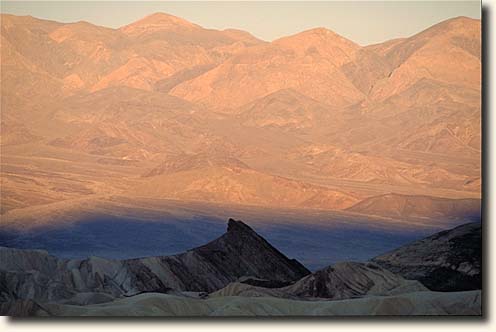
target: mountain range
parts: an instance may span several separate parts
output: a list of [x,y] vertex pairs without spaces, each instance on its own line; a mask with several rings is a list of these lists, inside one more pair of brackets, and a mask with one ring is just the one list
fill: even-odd
[[[413,35],[372,45],[360,45],[321,26],[271,41],[260,40],[246,31],[209,29],[170,14],[155,13],[119,28],[101,27],[88,22],[61,23],[32,17],[1,14],[0,257],[0,313],[15,316],[144,315],[217,316],[264,315],[482,315],[481,222],[481,200],[481,21],[464,17],[448,19]],[[218,221],[232,215],[223,234]],[[252,229],[238,218],[254,223]]]
[[[481,193],[481,93],[480,20],[458,17],[440,23],[414,35],[374,45],[361,46],[325,28],[316,28],[269,42],[260,40],[245,31],[208,29],[174,16],[157,13],[117,29],[102,27],[86,22],[62,23],[25,16],[1,15],[1,199],[1,218],[8,221],[33,210],[55,204],[71,204],[90,198],[104,201],[117,197],[133,198],[144,197],[231,204],[335,210],[368,211],[377,215],[390,215],[389,206],[403,204],[405,194],[433,208],[414,213],[415,217],[435,216],[440,206],[448,209],[460,202],[477,210]],[[394,202],[383,206],[383,196]]]

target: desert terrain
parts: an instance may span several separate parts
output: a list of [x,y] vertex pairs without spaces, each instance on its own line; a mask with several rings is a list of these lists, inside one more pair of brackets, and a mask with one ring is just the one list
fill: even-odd
[[481,20],[462,17],[448,19],[415,34],[373,45],[360,45],[328,29],[317,27],[270,41],[260,40],[246,31],[209,29],[170,14],[156,13],[114,29],[83,21],[67,23],[1,13],[0,258],[0,313],[12,316],[219,316],[482,315],[481,202]]
[[[278,246],[315,268],[343,258],[341,253],[314,258],[330,250],[327,238],[337,239],[334,249],[354,238],[357,252],[347,258],[363,259],[449,227],[480,218],[481,178],[481,99],[480,20],[461,17],[446,20],[416,34],[374,45],[360,45],[327,29],[318,27],[269,42],[260,40],[245,31],[209,29],[165,13],[156,13],[116,29],[103,27],[86,22],[63,23],[30,17],[1,14],[1,239],[3,245],[47,249],[64,257],[95,254],[118,258],[120,242],[109,234],[121,224],[123,238],[129,239],[137,229],[142,229],[144,239],[163,234],[168,242],[148,251],[137,243],[124,253],[130,257],[176,253],[221,235],[225,218],[234,217],[246,219]],[[310,243],[316,243],[316,251],[310,250]],[[370,252],[367,257],[357,251]]]
[[479,222],[465,224],[433,235],[376,257],[372,261],[358,262],[345,261],[327,266],[312,273],[296,259],[289,258],[242,221],[229,219],[225,233],[208,243],[176,255],[114,260],[94,256],[82,259],[59,259],[45,251],[0,247],[0,314],[12,316],[257,316],[428,315],[474,315],[482,315],[481,226]]
[[28,17],[2,15],[2,212],[89,196],[120,194],[256,205],[313,207],[335,210],[344,209],[367,197],[393,192],[452,198],[480,198],[480,21],[461,17],[445,21],[409,38],[362,47],[322,27],[270,42],[258,40],[247,32],[209,30],[170,15],[158,13],[119,29],[102,28],[86,22],[65,24]]

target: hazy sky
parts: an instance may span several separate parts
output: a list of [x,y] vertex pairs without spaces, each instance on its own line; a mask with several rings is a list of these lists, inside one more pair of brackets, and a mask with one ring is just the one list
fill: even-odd
[[130,23],[154,12],[164,12],[184,18],[203,27],[219,29],[234,28],[248,31],[260,38],[268,41],[315,27],[325,27],[362,45],[372,44],[394,38],[410,36],[436,23],[452,17],[461,16],[480,18],[480,1],[457,1],[453,2],[443,1],[417,1],[413,2],[401,1],[376,2],[372,1],[312,2],[281,1],[273,2],[192,2],[182,1],[178,2],[95,1],[1,1],[1,12],[19,15],[27,15],[64,22],[86,21],[96,24],[115,28]]

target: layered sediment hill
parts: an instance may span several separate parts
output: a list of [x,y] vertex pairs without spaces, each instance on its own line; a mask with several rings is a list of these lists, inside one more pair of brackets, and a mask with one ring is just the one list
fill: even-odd
[[417,280],[432,290],[441,291],[469,290],[482,289],[482,275],[481,271],[482,263],[482,226],[480,222],[463,225],[450,230],[440,232],[424,239],[417,241],[375,258],[371,260],[381,266],[408,279]]
[[[374,259],[374,263],[342,262],[312,273],[299,263],[286,257],[244,223],[230,219],[227,232],[219,238],[205,245],[177,255],[117,261],[94,257],[83,260],[60,260],[43,251],[0,248],[0,313],[15,316],[96,314],[97,307],[102,310],[99,314],[126,314],[131,310],[142,315],[225,315],[259,313],[261,306],[267,310],[264,316],[287,312],[289,306],[295,306],[293,313],[307,313],[306,308],[313,308],[309,314],[351,314],[361,312],[368,314],[464,314],[477,315],[481,313],[480,286],[480,225],[468,224],[435,235]],[[433,289],[454,292],[444,295],[429,291],[422,283]],[[459,292],[467,289],[476,289],[471,292]],[[306,301],[309,307],[302,305],[300,301]],[[164,309],[173,306],[176,310]]]
[[287,283],[295,281],[310,273],[305,267],[295,260],[289,259],[271,245],[243,222],[230,219],[226,233],[219,238],[205,245],[177,255],[126,260],[112,260],[96,257],[80,260],[60,260],[44,251],[36,250],[22,250],[4,247],[0,249],[0,298],[5,301],[15,299],[30,299],[40,301],[54,301],[71,299],[79,293],[99,293],[116,297],[129,296],[144,292],[190,291],[211,292],[221,288],[243,276],[248,276]]

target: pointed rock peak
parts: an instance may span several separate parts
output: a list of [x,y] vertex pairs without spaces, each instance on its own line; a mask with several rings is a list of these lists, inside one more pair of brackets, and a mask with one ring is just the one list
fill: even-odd
[[244,222],[230,218],[228,222],[227,232],[220,237],[203,246],[191,250],[196,254],[202,257],[202,260],[211,262],[214,266],[223,266],[222,270],[233,269],[238,277],[245,276],[253,276],[259,278],[271,280],[288,281],[298,280],[311,272],[296,260],[287,257],[273,246]]
[[253,229],[241,221],[230,218],[229,217],[227,232],[230,233],[256,233]]

